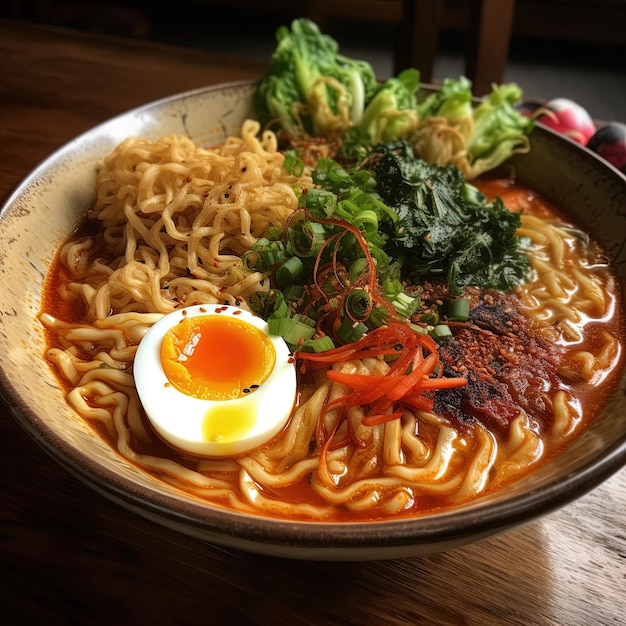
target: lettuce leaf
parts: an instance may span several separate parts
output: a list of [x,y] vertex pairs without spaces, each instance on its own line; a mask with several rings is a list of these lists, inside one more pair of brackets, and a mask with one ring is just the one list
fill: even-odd
[[412,141],[416,153],[425,160],[438,165],[453,164],[462,170],[467,179],[471,180],[483,173],[494,169],[514,154],[529,151],[528,136],[534,126],[533,120],[521,114],[513,105],[521,99],[522,91],[515,83],[494,86],[490,94],[478,102],[473,101],[470,81],[464,77],[456,79],[445,79],[440,90],[427,96],[418,106],[420,122]]
[[361,120],[366,104],[379,88],[373,69],[367,62],[348,58],[339,54],[339,46],[333,38],[321,33],[317,25],[305,18],[292,21],[291,29],[284,26],[279,28],[276,35],[277,46],[272,56],[270,67],[260,83],[255,96],[255,107],[258,118],[265,125],[276,124],[289,135],[298,136],[305,134],[317,137],[343,132]]

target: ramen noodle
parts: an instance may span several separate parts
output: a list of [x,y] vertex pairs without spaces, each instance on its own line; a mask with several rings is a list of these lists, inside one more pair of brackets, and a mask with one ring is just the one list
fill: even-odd
[[[364,408],[352,407],[342,428],[350,427],[360,446],[349,440],[322,453],[315,435],[321,418],[331,425],[339,409],[331,403],[347,390],[318,372],[300,373],[298,400],[286,429],[266,445],[234,458],[200,458],[171,450],[154,434],[146,419],[134,386],[133,361],[139,340],[162,315],[191,304],[228,303],[245,307],[248,294],[268,288],[270,275],[244,270],[241,257],[270,225],[281,228],[298,205],[298,192],[313,185],[307,173],[299,177],[286,173],[275,135],[246,120],[238,137],[229,137],[222,145],[203,149],[184,137],[170,135],[154,141],[134,137],[123,142],[105,158],[96,179],[97,198],[85,224],[62,246],[48,278],[41,319],[49,335],[48,361],[56,368],[71,407],[98,430],[120,454],[146,472],[202,500],[239,511],[291,519],[316,520],[368,520],[440,510],[510,484],[553,457],[589,424],[611,387],[622,358],[623,322],[617,284],[602,251],[531,191],[504,180],[478,182],[486,196],[500,195],[511,210],[524,210],[519,234],[531,241],[533,278],[508,295],[468,289],[475,310],[474,322],[458,329],[456,351],[441,349],[445,365],[476,379],[478,399],[440,390],[433,411],[405,409],[400,418],[373,425],[363,424]],[[363,358],[333,364],[332,369],[365,375],[385,375],[390,365],[379,358]],[[445,296],[431,285],[433,299]],[[497,390],[497,402],[483,399]]]

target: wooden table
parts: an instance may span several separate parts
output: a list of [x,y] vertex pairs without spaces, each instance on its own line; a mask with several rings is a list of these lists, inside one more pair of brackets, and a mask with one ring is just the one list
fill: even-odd
[[[595,491],[558,512],[507,535],[444,553],[394,561],[355,563],[301,562],[235,552],[203,544],[143,519],[102,498],[54,463],[20,430],[6,409],[2,409],[0,445],[0,613],[7,624],[290,624],[423,624],[616,625],[626,624],[626,470],[620,472]],[[245,62],[192,51],[0,22],[0,201],[4,199],[40,160],[72,137],[119,112],[163,96],[212,83],[258,77],[265,67],[260,62]]]

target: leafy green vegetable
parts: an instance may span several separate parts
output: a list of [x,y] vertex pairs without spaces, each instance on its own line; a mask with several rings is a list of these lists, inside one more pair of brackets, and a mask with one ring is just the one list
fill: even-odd
[[495,86],[490,94],[480,102],[473,99],[471,82],[466,78],[446,79],[439,90],[418,101],[420,74],[417,69],[409,69],[379,84],[371,65],[363,60],[352,59],[340,54],[338,42],[324,33],[311,21],[303,18],[279,28],[276,34],[277,43],[269,69],[259,84],[254,101],[257,118],[265,126],[273,128],[289,138],[340,137],[342,141],[338,157],[355,162],[361,161],[373,145],[407,139],[419,157],[432,164],[458,166],[468,180],[495,168],[512,155],[529,149],[528,136],[535,122],[515,110],[514,104],[521,99],[522,92],[516,84]]
[[467,184],[460,170],[452,166],[433,166],[415,158],[413,151],[406,141],[376,147],[365,164],[378,181],[377,189],[382,201],[394,209],[400,219],[400,224],[385,250],[402,263],[404,273],[418,284],[429,278],[439,278],[447,281],[452,294],[457,294],[462,286],[473,285],[509,291],[522,281],[529,273],[529,261],[522,249],[516,231],[520,223],[520,215],[509,211],[499,199],[490,204],[483,195]]
[[473,130],[466,144],[468,152],[471,156],[471,174],[472,178],[483,172],[494,168],[514,153],[529,149],[527,136],[534,125],[533,120],[523,115],[515,109],[514,104],[520,100],[522,95],[521,89],[516,84],[504,84],[494,88],[490,95],[475,108],[473,116]]
[[255,107],[258,118],[264,124],[278,123],[288,135],[298,136],[304,133],[313,136],[326,136],[333,133],[342,133],[361,120],[366,104],[379,88],[373,69],[367,62],[348,58],[339,54],[338,44],[333,38],[320,32],[314,23],[306,19],[297,19],[292,22],[290,31],[285,25],[277,30],[277,46],[273,54],[270,68],[259,85],[255,98]]
[[465,77],[445,80],[440,90],[431,94],[418,105],[420,124],[412,139],[414,149],[419,156],[430,163],[442,165],[453,164],[460,168],[467,178],[471,179],[498,166],[515,153],[526,152],[529,148],[528,135],[534,126],[534,122],[516,110],[514,104],[521,99],[522,91],[517,85],[511,83],[494,87],[491,93],[477,104],[472,101],[471,82]]
[[352,146],[361,146],[407,137],[417,126],[417,106],[416,95],[420,80],[420,73],[414,69],[408,69],[382,83],[377,82],[373,69],[366,61],[351,59],[340,54],[337,42],[329,36],[321,33],[314,23],[306,19],[295,19],[289,29],[283,26],[277,32],[277,46],[273,54],[270,68],[259,85],[255,98],[256,113],[263,124],[278,124],[282,130],[291,136],[307,135],[317,137],[353,133]]
[[414,69],[407,69],[400,73],[397,78],[392,77],[384,83],[365,109],[359,128],[368,135],[369,139],[372,144],[392,141],[409,136],[416,129],[418,120],[416,95],[420,82],[420,73]]
[[439,90],[432,93],[423,100],[417,107],[420,121],[430,117],[443,117],[449,120],[454,120],[472,117],[472,84],[468,79],[463,76],[457,79],[445,79],[442,84]]
[[[249,271],[266,272],[276,270],[277,281],[281,287],[293,283],[301,284],[311,279],[316,260],[329,239],[345,230],[333,224],[324,224],[317,220],[341,220],[359,231],[376,263],[379,276],[386,277],[394,270],[399,277],[399,268],[390,267],[389,259],[384,250],[389,233],[394,231],[394,225],[398,220],[397,214],[382,201],[376,190],[376,181],[369,171],[356,167],[346,169],[332,159],[322,158],[312,173],[314,186],[300,197],[300,209],[292,214],[287,224],[286,235],[279,240],[271,240],[267,237],[260,238],[242,257],[244,267]],[[319,259],[324,263],[334,261],[342,264],[357,276],[365,267],[355,268],[363,262],[363,251],[354,237],[348,233],[341,240],[341,245],[328,247]],[[383,223],[388,225],[384,228],[380,227]]]
[[[458,294],[462,286],[471,285],[508,291],[524,280],[531,266],[516,234],[521,215],[509,212],[499,198],[492,204],[453,166],[432,166],[416,158],[408,141],[379,144],[360,165],[342,165],[330,158],[321,158],[312,173],[313,186],[300,195],[300,208],[292,214],[284,231],[260,238],[244,256],[244,267],[250,271],[275,273],[271,291],[254,293],[247,299],[251,309],[271,322],[272,332],[283,336],[292,350],[321,351],[360,339],[365,333],[389,323],[396,314],[411,321],[416,332],[429,333],[439,340],[450,336],[450,327],[440,323],[440,310],[423,302],[416,291],[412,296],[404,292],[407,278],[417,285],[432,277],[447,280],[451,294]],[[447,314],[450,319],[466,320],[470,300],[458,299],[451,302]],[[290,168],[299,167],[298,159],[292,155]]]

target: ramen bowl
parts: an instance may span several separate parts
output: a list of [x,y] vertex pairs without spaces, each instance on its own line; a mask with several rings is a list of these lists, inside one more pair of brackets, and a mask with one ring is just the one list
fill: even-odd
[[[45,334],[37,319],[41,308],[44,279],[57,248],[75,228],[94,201],[94,184],[97,165],[120,141],[134,134],[154,138],[170,133],[189,135],[197,143],[211,145],[238,131],[243,120],[253,115],[252,100],[256,83],[243,82],[196,90],[152,103],[115,118],[82,135],[55,152],[24,181],[4,206],[0,219],[0,278],[5,302],[11,302],[11,315],[3,315],[0,336],[0,380],[3,399],[18,423],[52,458],[105,497],[147,518],[205,542],[279,557],[334,560],[388,559],[445,550],[507,532],[571,502],[591,490],[626,464],[626,379],[624,375],[594,422],[577,441],[546,465],[510,486],[447,510],[405,519],[347,523],[288,521],[230,511],[204,502],[152,477],[119,455],[80,417],[70,409],[54,373],[45,358]],[[547,129],[538,126],[531,135],[531,153],[516,156],[506,165],[515,168],[517,179],[569,210],[572,218],[598,241],[614,262],[622,292],[626,283],[626,177],[590,151]]]

